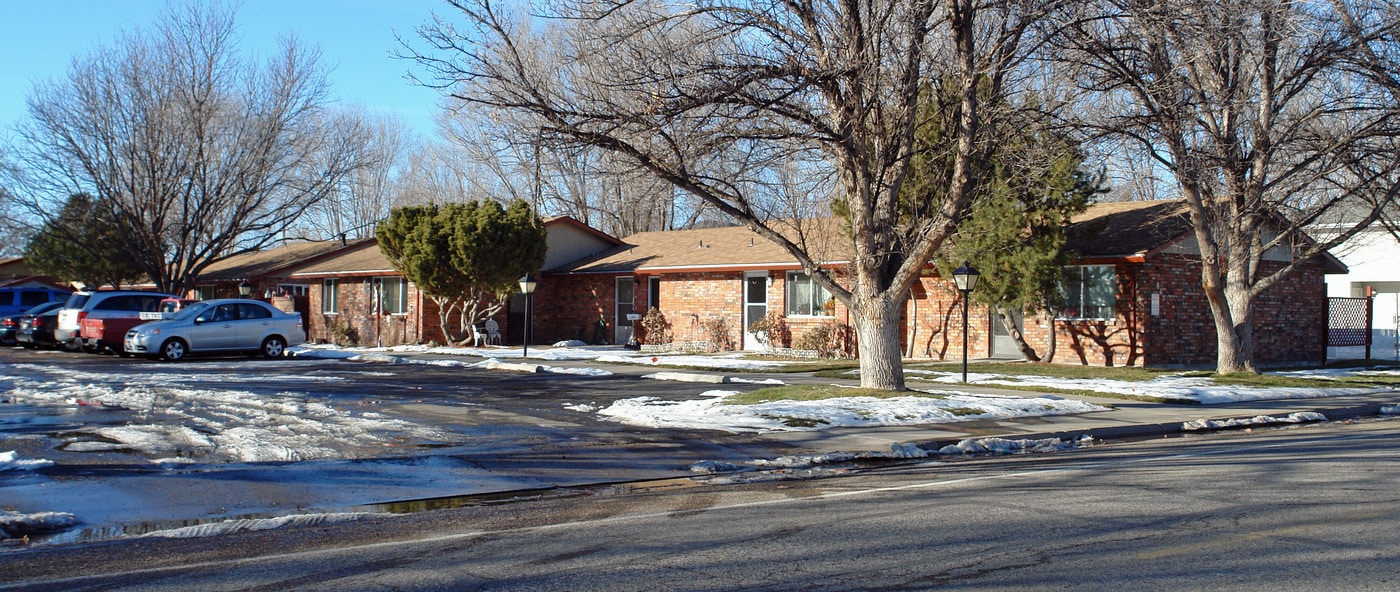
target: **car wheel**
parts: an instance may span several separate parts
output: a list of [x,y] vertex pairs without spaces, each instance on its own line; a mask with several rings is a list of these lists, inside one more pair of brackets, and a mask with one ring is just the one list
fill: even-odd
[[173,338],[163,343],[160,350],[161,357],[168,361],[180,361],[188,354],[187,346],[182,340]]
[[81,351],[83,347],[82,344],[76,341],[69,341],[71,342],[66,342],[61,345],[61,349],[68,352],[77,352]]
[[280,357],[284,354],[286,347],[285,341],[281,337],[273,335],[265,339],[261,345],[260,352],[265,358],[276,358]]

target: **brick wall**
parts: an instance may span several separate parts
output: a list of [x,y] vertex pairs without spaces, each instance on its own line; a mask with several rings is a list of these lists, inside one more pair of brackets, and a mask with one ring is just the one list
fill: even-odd
[[[1214,321],[1201,285],[1199,259],[1184,255],[1160,255],[1143,264],[1117,264],[1117,295],[1114,320],[1051,320],[1044,315],[1028,314],[1022,330],[1028,343],[1043,356],[1049,346],[1051,326],[1056,332],[1056,363],[1122,366],[1213,366],[1216,361],[1217,343]],[[1327,321],[1325,286],[1320,265],[1307,265],[1256,299],[1253,321],[1257,363],[1264,365],[1291,365],[1321,362],[1325,357],[1324,333]],[[908,356],[958,360],[961,354],[961,301],[949,283],[935,278],[922,278],[905,310],[906,321],[903,328]],[[991,352],[988,311],[974,305],[970,312],[969,356],[985,357]],[[1150,314],[1153,293],[1158,297],[1158,315]],[[1278,263],[1264,262],[1262,272],[1267,273],[1278,268]]]
[[[355,344],[365,346],[381,345],[388,346],[423,342],[433,337],[424,335],[423,299],[416,286],[410,283],[406,291],[407,313],[381,316],[375,309],[373,277],[341,277],[340,279],[337,311],[334,315],[323,312],[324,282],[311,282],[308,298],[309,317],[306,321],[307,339],[312,342],[329,342],[334,340],[327,324],[331,322],[345,322],[349,324]],[[436,319],[436,311],[431,311],[431,318]]]

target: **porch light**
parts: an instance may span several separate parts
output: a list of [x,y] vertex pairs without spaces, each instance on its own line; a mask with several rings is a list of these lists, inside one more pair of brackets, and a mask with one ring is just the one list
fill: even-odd
[[238,291],[241,298],[248,298],[252,291],[252,287],[245,279],[238,284]]
[[963,384],[967,384],[967,374],[969,334],[968,311],[970,294],[974,289],[981,274],[966,261],[962,266],[954,270],[952,274],[956,288],[962,294],[963,314],[962,380]]
[[969,263],[965,261],[963,265],[952,272],[953,277],[957,290],[966,295],[973,291],[979,278],[980,274],[975,268],[971,267]]

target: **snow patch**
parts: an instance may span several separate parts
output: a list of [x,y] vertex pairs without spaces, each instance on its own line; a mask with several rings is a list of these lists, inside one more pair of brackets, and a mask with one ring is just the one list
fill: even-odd
[[898,426],[1095,412],[1109,409],[1082,401],[1049,397],[988,396],[947,392],[934,397],[907,396],[890,398],[844,397],[813,401],[778,401],[749,405],[731,405],[724,402],[738,391],[712,390],[700,394],[700,399],[674,401],[651,397],[640,397],[620,400],[598,411],[599,415],[630,425],[659,428],[715,429],[731,432],[809,431],[838,427]]
[[1317,421],[1328,421],[1323,414],[1315,412],[1297,412],[1284,417],[1277,417],[1262,415],[1249,418],[1237,418],[1222,420],[1213,420],[1203,419],[1186,422],[1182,425],[1182,430],[1189,431],[1215,429],[1244,426],[1279,424],[1292,424]]
[[242,532],[267,530],[289,526],[311,526],[353,521],[368,517],[389,515],[381,513],[324,513],[320,514],[304,514],[262,519],[238,519],[151,532],[142,536],[149,537],[176,538],[192,538],[207,537]]
[[9,539],[20,538],[30,535],[62,530],[75,525],[77,521],[73,514],[65,512],[42,512],[26,514],[0,510],[0,539]]
[[15,450],[14,451],[0,452],[0,471],[15,470],[32,470],[53,465],[54,461],[46,459],[32,459],[20,458]]

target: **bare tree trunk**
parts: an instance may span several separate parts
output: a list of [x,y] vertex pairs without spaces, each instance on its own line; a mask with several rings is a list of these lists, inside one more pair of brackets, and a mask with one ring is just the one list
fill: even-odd
[[865,388],[900,391],[905,390],[905,381],[902,364],[902,352],[899,340],[899,324],[888,319],[898,319],[899,308],[903,303],[897,299],[882,299],[875,301],[878,308],[874,311],[865,311],[853,308],[851,313],[859,351],[861,386]]
[[1010,337],[1014,340],[1021,355],[1024,360],[1032,362],[1040,362],[1041,358],[1034,349],[1027,342],[1021,329],[1015,325],[1014,319],[1003,306],[997,305],[995,308],[1000,321]]

